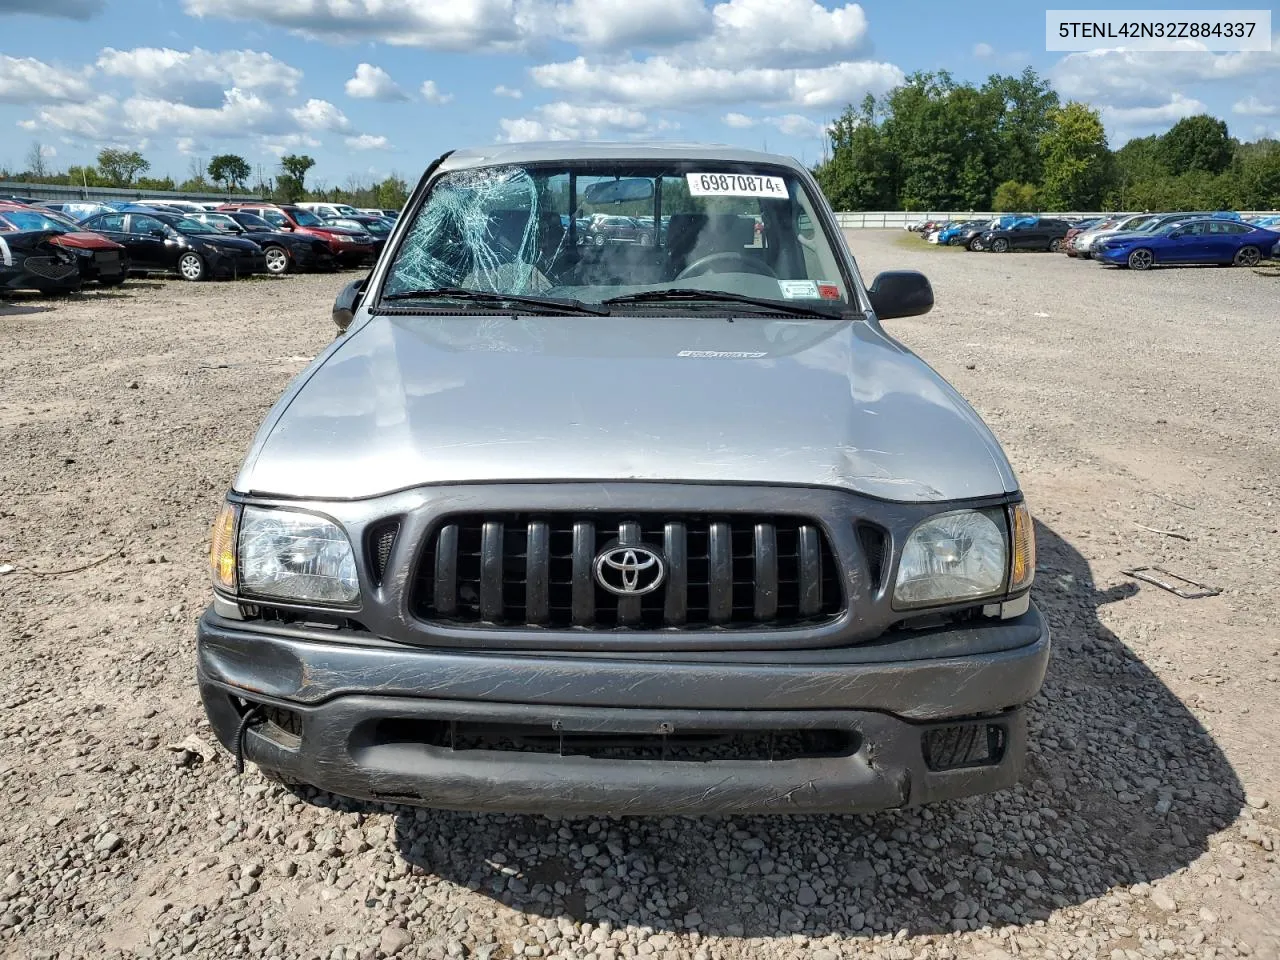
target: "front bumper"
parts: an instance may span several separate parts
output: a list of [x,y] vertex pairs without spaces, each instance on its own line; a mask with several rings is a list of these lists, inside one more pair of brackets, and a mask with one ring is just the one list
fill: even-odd
[[[411,647],[363,634],[246,624],[206,612],[198,627],[198,680],[206,711],[221,742],[232,750],[242,717],[253,705],[272,709],[270,721],[246,730],[244,755],[262,766],[341,795],[454,809],[520,812],[597,813],[866,812],[983,793],[1012,785],[1020,774],[1026,746],[1023,706],[1039,690],[1049,657],[1049,629],[1034,606],[1024,617],[974,626],[910,632],[898,641],[819,650],[618,652],[490,651]],[[820,730],[843,737],[845,748],[816,755],[706,759],[667,759],[668,738],[709,733],[759,736]],[[459,746],[454,733],[480,725],[573,738],[628,737],[663,746],[659,759],[587,756],[573,750],[522,752],[491,744]],[[985,761],[948,768],[927,745],[966,730],[994,745]]]

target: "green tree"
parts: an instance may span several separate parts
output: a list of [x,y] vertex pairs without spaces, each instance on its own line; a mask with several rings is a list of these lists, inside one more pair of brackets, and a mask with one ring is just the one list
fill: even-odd
[[1040,210],[1039,189],[1033,184],[1009,180],[1000,184],[995,191],[992,204],[993,210],[1000,212],[1034,212]]
[[248,180],[252,172],[249,164],[244,158],[233,154],[215,155],[209,162],[207,170],[209,176],[214,182],[222,184],[224,188],[233,191],[239,187]]
[[1203,114],[1181,119],[1159,139],[1164,166],[1169,170],[1176,173],[1203,171],[1215,175],[1223,172],[1231,162],[1235,149],[1235,142],[1229,137],[1226,123],[1213,117]]
[[830,201],[842,210],[874,210],[893,209],[897,204],[896,170],[893,157],[886,144],[884,134],[877,122],[875,97],[868,95],[857,110],[850,104],[830,129],[831,157],[815,171],[820,184]]
[[408,186],[405,180],[393,172],[375,187],[375,205],[381,209],[400,209],[408,199]]
[[151,165],[140,152],[111,148],[104,148],[98,153],[97,166],[103,176],[111,185],[119,187],[129,186],[139,174],[148,171]]
[[1053,113],[1051,127],[1041,140],[1041,151],[1044,168],[1041,196],[1042,204],[1049,210],[1089,210],[1098,208],[1105,187],[1110,156],[1105,131],[1097,111],[1082,103],[1071,102]]
[[305,175],[314,166],[316,161],[307,155],[287,154],[281,157],[281,172],[277,178],[276,194],[291,203],[302,199],[306,196]]
[[1047,81],[1029,67],[1019,76],[993,75],[981,89],[989,95],[998,98],[1002,106],[1002,112],[997,122],[998,153],[994,174],[997,181],[1040,182],[1043,170],[1039,143],[1051,127],[1051,115],[1060,105],[1058,96]]
[[86,187],[103,186],[108,185],[97,169],[91,165],[73,166],[69,167],[65,176],[65,182],[71,186]]

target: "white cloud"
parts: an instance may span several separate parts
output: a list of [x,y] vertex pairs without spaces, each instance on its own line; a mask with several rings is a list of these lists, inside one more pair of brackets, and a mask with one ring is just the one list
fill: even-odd
[[290,108],[289,113],[299,127],[306,131],[343,133],[351,130],[351,123],[342,111],[329,101],[311,98],[302,107]]
[[580,106],[561,101],[540,106],[534,110],[534,116],[514,119],[503,118],[499,120],[500,139],[510,142],[580,139],[598,139],[607,134],[639,135],[650,127],[650,121],[646,115],[636,110],[619,106]]
[[1243,116],[1274,116],[1280,113],[1280,105],[1264,103],[1255,96],[1251,96],[1235,103],[1232,107],[1232,112]]
[[34,119],[20,121],[19,126],[29,131],[58,132],[76,138],[99,142],[111,141],[127,135],[120,112],[120,103],[109,95],[101,95],[85,103],[69,103],[52,105],[39,110]]
[[57,156],[57,151],[54,146],[46,144],[41,144],[39,147],[39,152],[41,157],[49,159]]
[[259,142],[262,148],[278,156],[303,149],[313,149],[321,146],[321,141],[308,134],[291,133],[266,135],[259,138]]
[[77,20],[88,20],[102,12],[105,7],[105,0],[5,0],[0,9],[0,15],[25,13],[54,18],[63,18]]
[[519,89],[511,88],[501,84],[493,88],[493,95],[518,100],[523,98],[523,92]]
[[766,118],[765,122],[775,127],[785,135],[805,139],[812,139],[824,137],[826,130],[826,126],[801,115],[797,114],[788,114],[784,115]]
[[324,0],[185,0],[184,7],[188,15],[257,21],[293,31],[305,37],[344,43],[376,39],[392,45],[472,52],[519,49],[542,14],[539,0]]
[[722,122],[727,126],[738,129],[744,129],[754,127],[757,121],[750,117],[740,113],[734,112],[729,112],[722,117]]
[[389,149],[390,145],[387,137],[379,135],[362,134],[358,136],[344,138],[348,147],[358,150],[366,150]]
[[231,88],[271,95],[295,95],[303,72],[267,53],[250,50],[207,51],[198,47],[185,51],[166,48],[141,47],[129,50],[119,50],[109,47],[101,50],[96,66],[105,74],[131,80],[138,95],[158,99],[187,102],[199,106],[216,106],[221,102],[225,89]]
[[1058,92],[1068,98],[1124,104],[1144,105],[1165,100],[1171,89],[1184,88],[1192,84],[1226,82],[1247,83],[1280,70],[1280,34],[1275,34],[1271,51],[1234,52],[1216,53],[1193,48],[1183,51],[1149,52],[1114,49],[1069,53],[1051,69],[1049,75]]
[[200,107],[178,102],[148,97],[132,97],[122,104],[123,127],[130,132],[158,134],[172,130],[181,131],[183,135],[200,135],[212,137],[239,137],[255,133],[267,133],[279,128],[280,114],[273,105],[258,95],[233,88],[226,92],[223,103],[216,108]]
[[369,99],[386,102],[404,101],[409,99],[408,95],[399,85],[395,83],[387,72],[378,66],[361,62],[357,67],[354,76],[346,81],[344,88],[347,96],[357,99]]
[[690,108],[704,105],[750,102],[816,107],[833,106],[856,101],[868,92],[880,94],[904,81],[902,70],[892,64],[863,61],[844,62],[821,68],[799,69],[687,67],[664,57],[596,64],[579,57],[572,61],[535,66],[530,72],[536,84],[581,99],[655,107]]
[[1207,106],[1201,101],[1174,92],[1167,102],[1154,106],[1120,107],[1104,105],[1100,112],[1105,125],[1109,128],[1125,132],[1167,127],[1184,118],[1209,111]]
[[864,44],[867,32],[867,19],[861,7],[855,3],[829,10],[815,0],[729,0],[713,7],[714,28],[710,37],[691,46],[686,58],[691,63],[711,62],[726,66],[796,66],[825,64],[854,52]]
[[439,89],[437,84],[432,80],[425,80],[420,87],[420,93],[423,99],[429,103],[440,105],[446,104],[453,99],[453,95],[442,93]]
[[188,137],[178,137],[175,141],[175,147],[180,154],[187,155],[195,154],[198,150],[202,149],[202,145],[196,138]]
[[62,70],[34,58],[16,58],[0,54],[0,103],[27,104],[42,104],[64,102],[84,102],[93,98],[93,90],[85,75]]
[[980,59],[990,58],[995,54],[995,50],[993,46],[984,42],[975,43],[972,49],[973,56]]
[[555,20],[569,39],[584,46],[603,49],[617,49],[634,46],[659,46],[687,40],[711,27],[711,15],[702,0],[571,0],[556,10]]

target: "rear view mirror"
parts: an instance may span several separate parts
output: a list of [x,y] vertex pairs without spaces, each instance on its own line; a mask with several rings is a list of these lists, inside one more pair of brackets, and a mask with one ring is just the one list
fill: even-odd
[[585,201],[592,204],[614,204],[652,199],[654,189],[652,180],[642,178],[632,178],[600,183],[594,183],[587,186],[585,193]]
[[930,283],[924,275],[916,271],[888,271],[878,274],[868,292],[869,298],[878,319],[882,320],[921,315],[930,311],[934,303],[934,297]]
[[352,281],[344,286],[335,300],[332,312],[333,321],[338,328],[340,333],[345,333],[354,318],[354,314],[362,299],[368,276]]

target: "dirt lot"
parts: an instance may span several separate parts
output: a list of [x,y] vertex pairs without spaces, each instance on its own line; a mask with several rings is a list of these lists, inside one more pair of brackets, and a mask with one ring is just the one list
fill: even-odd
[[[205,552],[209,524],[258,421],[289,379],[333,334],[326,314],[341,278],[321,276],[222,284],[147,281],[64,300],[0,303],[0,562],[19,568],[0,578],[0,957],[453,957],[738,958],[1277,957],[1280,940],[1280,750],[1278,449],[1280,280],[1242,270],[1190,269],[1133,274],[1048,255],[953,254],[902,245],[897,233],[860,232],[849,240],[867,275],[897,265],[929,271],[940,303],[930,316],[887,324],[969,396],[1003,441],[1041,522],[1037,598],[1055,628],[1055,661],[1033,712],[1033,749],[1022,785],[998,796],[872,817],[543,820],[366,806],[281,789],[212,750],[193,684],[193,624],[207,598]],[[1218,597],[1186,601],[1120,574],[1151,563],[1224,588]]]

